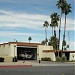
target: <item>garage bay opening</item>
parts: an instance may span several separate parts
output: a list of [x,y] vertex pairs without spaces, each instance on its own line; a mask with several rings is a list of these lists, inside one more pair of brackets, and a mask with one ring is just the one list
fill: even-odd
[[20,60],[24,60],[24,56],[25,58],[25,60],[37,60],[37,48],[35,47],[25,47],[19,46],[21,47],[17,47],[17,59]]

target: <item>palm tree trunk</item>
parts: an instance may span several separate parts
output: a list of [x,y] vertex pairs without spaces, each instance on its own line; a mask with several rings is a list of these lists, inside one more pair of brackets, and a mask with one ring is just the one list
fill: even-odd
[[[66,13],[65,15],[65,21],[64,30],[63,41],[65,40],[65,36],[66,26]],[[63,44],[62,46],[62,52],[63,50]]]
[[53,26],[52,28],[52,37],[53,35]]
[[54,35],[56,38],[56,31],[54,26]]
[[65,40],[65,36],[66,26],[66,14],[65,16],[65,20],[64,31],[64,36],[63,40]]
[[47,30],[45,26],[45,31],[46,37],[45,39],[46,43],[46,47],[47,45]]
[[61,27],[61,21],[62,15],[62,11],[61,9],[60,21],[59,32],[59,44],[58,51],[60,48],[60,39]]
[[65,39],[65,35],[66,31],[65,33],[66,29],[66,13],[65,15],[65,21],[64,32],[64,41]]

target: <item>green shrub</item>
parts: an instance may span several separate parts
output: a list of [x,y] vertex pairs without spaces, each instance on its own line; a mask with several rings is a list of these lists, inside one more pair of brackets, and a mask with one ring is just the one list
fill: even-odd
[[58,62],[62,61],[61,60],[61,59],[58,55],[56,58],[57,63]]
[[61,59],[62,62],[68,61],[67,60],[66,56],[62,56]]
[[75,60],[71,60],[70,62],[75,62]]
[[40,59],[43,61],[51,61],[51,58],[47,57],[45,57]]

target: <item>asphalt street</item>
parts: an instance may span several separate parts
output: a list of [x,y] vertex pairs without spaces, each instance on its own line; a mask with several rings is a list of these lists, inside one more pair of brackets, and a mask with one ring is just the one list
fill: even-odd
[[0,75],[71,75],[75,75],[74,73],[75,73],[74,70],[75,72],[75,68],[74,65],[69,65],[71,66],[33,66],[29,68],[0,68]]

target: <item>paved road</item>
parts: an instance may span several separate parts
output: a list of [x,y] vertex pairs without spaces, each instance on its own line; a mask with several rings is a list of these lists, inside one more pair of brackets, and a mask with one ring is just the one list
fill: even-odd
[[74,65],[69,65],[71,66],[34,66],[30,68],[0,68],[0,75],[75,75],[74,72]]

